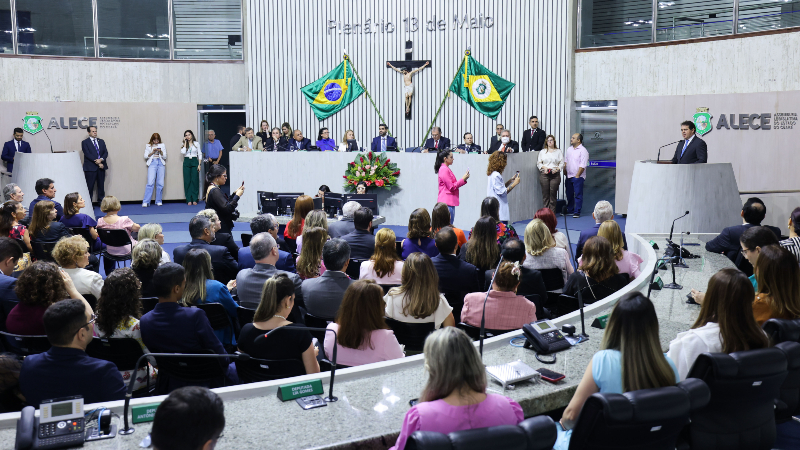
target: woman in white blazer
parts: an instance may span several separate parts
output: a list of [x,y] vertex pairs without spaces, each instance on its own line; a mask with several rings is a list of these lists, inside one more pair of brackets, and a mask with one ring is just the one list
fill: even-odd
[[186,205],[197,205],[199,194],[199,179],[201,155],[200,146],[191,130],[184,131],[184,139],[180,149],[181,153],[184,157],[183,166],[183,176]]
[[[342,142],[338,147],[338,151],[341,152],[345,152],[349,150],[347,148],[348,146],[347,140],[355,140],[354,130],[347,130],[344,135]],[[356,147],[360,149],[360,145],[356,140]]]
[[156,206],[162,206],[162,193],[164,185],[165,165],[167,156],[165,146],[162,142],[159,133],[153,133],[148,144],[145,146],[144,156],[148,170],[148,174],[147,183],[142,206],[147,208],[152,198],[154,184],[156,188]]

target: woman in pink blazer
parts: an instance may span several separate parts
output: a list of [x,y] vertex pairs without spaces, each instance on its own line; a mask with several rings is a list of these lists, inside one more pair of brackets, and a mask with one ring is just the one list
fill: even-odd
[[460,180],[457,180],[455,176],[449,167],[453,163],[454,159],[452,152],[449,150],[442,150],[437,155],[434,168],[438,176],[438,195],[437,202],[441,202],[446,204],[450,213],[450,223],[454,223],[455,211],[455,207],[459,205],[459,188],[467,183],[467,179],[471,176],[468,170]]

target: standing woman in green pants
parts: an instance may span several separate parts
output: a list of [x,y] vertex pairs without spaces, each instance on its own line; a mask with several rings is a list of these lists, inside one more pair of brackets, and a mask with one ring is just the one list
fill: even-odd
[[184,140],[181,147],[180,153],[184,155],[183,166],[183,174],[185,197],[187,205],[197,205],[199,192],[200,153],[200,148],[191,129],[184,132]]

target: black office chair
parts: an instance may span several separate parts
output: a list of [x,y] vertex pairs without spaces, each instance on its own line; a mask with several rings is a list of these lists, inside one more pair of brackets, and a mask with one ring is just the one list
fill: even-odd
[[[173,356],[165,357],[155,357],[159,373],[156,390],[157,395],[167,395],[170,391],[169,386],[172,379],[179,380],[180,384],[196,386],[204,386],[212,388],[225,386],[227,382],[226,376],[228,364],[224,358],[199,358],[183,357],[180,353]],[[195,354],[217,354],[210,350],[196,351]]]
[[416,431],[408,438],[405,448],[409,450],[461,450],[484,449],[525,450],[551,450],[557,438],[557,429],[555,424],[549,416],[537,416],[523,421],[517,425],[506,425],[458,431],[446,435],[441,433],[430,431]]
[[94,310],[96,310],[97,302],[97,297],[91,294],[82,294],[82,295],[92,308]]
[[249,247],[251,239],[252,239],[253,235],[248,233],[242,233],[241,236],[242,246],[245,247]]
[[397,320],[389,318],[385,318],[385,322],[393,331],[399,343],[405,346],[406,355],[417,354],[423,351],[424,344],[426,337],[435,330],[435,325],[433,322],[425,323],[409,323],[401,322]]
[[538,269],[542,275],[545,286],[548,292],[548,297],[545,306],[549,307],[558,303],[559,292],[553,292],[563,289],[564,285],[563,272],[557,268],[552,268],[550,269]]
[[452,313],[455,321],[459,323],[464,304],[465,292],[445,292],[443,294],[448,302],[449,305],[453,308]]
[[360,269],[361,265],[365,260],[350,259],[348,266],[345,272],[352,280],[358,280],[360,276]]
[[102,254],[102,250],[93,250],[96,240],[91,236],[91,232],[88,228],[78,227],[69,227],[69,228],[73,235],[81,236],[85,239],[89,246],[90,253],[96,256],[100,256]]
[[746,449],[750,450],[771,449],[776,437],[775,400],[779,398],[781,386],[787,376],[787,357],[782,349],[773,347],[732,353],[705,353],[698,356],[687,377],[703,380],[711,390],[711,400],[705,408],[692,412],[687,439],[691,448],[708,450],[721,449]]
[[784,344],[800,342],[800,319],[769,319],[763,324],[763,328],[775,346],[784,350],[787,355],[787,363],[788,375],[781,388],[779,399],[785,406],[779,404],[776,410],[776,422],[781,423],[786,422],[794,416],[800,415],[800,358],[797,353],[798,348],[794,346],[788,347]]
[[140,299],[142,306],[142,315],[146,314],[154,309],[156,304],[158,304],[158,297],[143,297]]
[[52,252],[56,244],[55,242],[43,242],[31,240],[31,245],[33,252],[33,257],[38,261],[55,262]]
[[[563,293],[559,295],[555,308],[551,308],[551,311],[555,311],[556,318],[570,313],[579,310],[579,302],[577,298],[573,296],[567,295]],[[537,319],[538,317],[538,310],[537,312]]]
[[390,285],[380,284],[381,288],[383,289],[384,295],[386,295],[390,289],[401,286],[399,285]]
[[255,309],[248,308],[239,306],[237,308],[237,318],[240,325],[243,326],[246,324],[253,322],[254,315],[255,313]]
[[296,239],[284,238],[285,246],[285,248],[281,249],[293,254],[297,254],[297,246]]
[[[231,319],[227,311],[223,305],[219,303],[196,304],[196,308],[204,310],[212,328],[216,331],[230,328],[230,329],[234,336],[238,336],[238,332],[237,327]],[[230,353],[235,350],[233,346],[223,344]]]
[[[115,364],[118,370],[123,371],[129,371],[133,373],[138,369],[143,367],[147,367],[148,361],[144,360],[140,366],[136,368],[136,362],[144,353],[140,344],[134,338],[107,338],[94,338],[87,346],[86,351],[87,355],[91,357],[111,362]],[[150,374],[148,369],[147,386],[148,394],[150,390]],[[127,382],[134,382],[133,378]]]
[[396,240],[396,255],[397,253],[398,258],[402,258],[402,240],[398,240],[397,242]]
[[569,450],[621,449],[674,450],[682,431],[690,421],[691,413],[707,405],[711,396],[710,389],[703,381],[691,378],[674,386],[652,389],[643,389],[622,394],[610,393],[596,393],[587,399],[581,411],[570,440]]
[[244,361],[236,360],[235,363],[237,372],[240,379],[243,383],[250,383],[264,381],[268,381],[298,376],[306,374],[305,367],[302,361],[293,359],[277,360],[264,360],[255,358],[248,361]]
[[[125,230],[96,228],[100,239],[106,246],[119,247],[128,247],[131,251],[133,244],[129,235]],[[115,267],[119,267],[119,263],[122,262],[124,268],[125,262],[132,259],[130,251],[127,255],[111,255],[105,248],[102,253],[103,258],[115,262]]]
[[[462,330],[474,341],[478,341],[480,338],[480,327],[473,326],[469,324],[462,322],[458,322],[456,327]],[[502,334],[516,330],[499,330],[485,329],[486,337],[487,338],[493,337]]]
[[[306,313],[305,318],[305,325],[309,327],[326,328],[335,319],[329,318],[324,318],[310,314],[311,313]],[[330,335],[332,339],[334,334],[323,331],[310,331],[313,337],[314,337],[319,341],[321,348],[320,348],[324,353],[324,342],[327,335]]]
[[5,350],[13,353],[19,356],[23,357],[48,351],[52,347],[46,336],[42,335],[27,336],[17,335],[11,333],[0,331],[0,335],[2,338],[2,343]]

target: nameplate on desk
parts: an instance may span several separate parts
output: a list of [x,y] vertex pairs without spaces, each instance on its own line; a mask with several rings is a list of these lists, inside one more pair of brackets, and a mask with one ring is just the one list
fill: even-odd
[[610,314],[605,314],[607,315],[600,316],[594,319],[594,320],[591,325],[593,327],[601,329],[605,329],[606,326],[609,318]]
[[610,161],[592,160],[594,161],[589,161],[589,167],[608,168],[616,168],[616,161]]
[[652,291],[653,290],[660,290],[663,288],[664,284],[663,280],[659,277],[661,276],[656,276],[651,286]]
[[150,422],[154,421],[155,413],[159,404],[149,404],[145,405],[139,405],[131,407],[132,421],[134,424],[137,423]]
[[285,401],[293,400],[299,398],[314,395],[318,395],[323,394],[323,387],[320,379],[313,380],[293,383],[278,386],[277,396],[280,400]]

